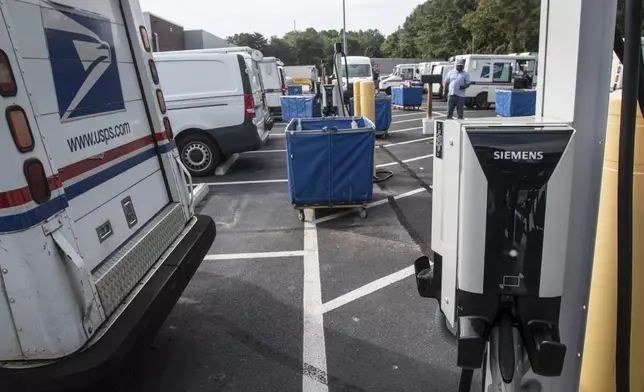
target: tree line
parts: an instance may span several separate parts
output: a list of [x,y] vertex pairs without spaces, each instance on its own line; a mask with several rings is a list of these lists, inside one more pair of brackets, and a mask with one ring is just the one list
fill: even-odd
[[[541,0],[428,0],[415,8],[398,29],[386,37],[378,30],[347,31],[348,54],[372,57],[446,59],[451,56],[464,53],[482,53],[501,54],[538,51]],[[317,30],[309,28],[302,31],[291,31],[280,37],[274,36],[267,38],[259,33],[239,33],[227,38],[232,44],[260,49],[266,56],[279,57],[285,64],[318,65],[322,59],[332,62],[333,44],[342,41],[342,30]],[[623,31],[624,23],[624,0],[618,0],[617,27]]]

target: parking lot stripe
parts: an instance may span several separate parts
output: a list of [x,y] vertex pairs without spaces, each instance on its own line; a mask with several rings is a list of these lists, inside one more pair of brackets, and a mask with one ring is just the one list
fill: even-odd
[[303,262],[304,266],[303,303],[303,367],[302,392],[328,392],[327,364],[325,340],[323,324],[323,315],[320,311],[322,299],[317,228],[315,223],[304,221],[304,255]]
[[422,120],[422,116],[421,118],[410,119],[406,120],[395,121],[391,123],[392,125],[395,124],[410,122],[416,121],[420,121]]
[[392,134],[416,130],[420,130],[423,128],[421,127],[412,127],[414,128],[409,128],[400,130],[388,131],[388,133]]
[[291,257],[304,256],[306,252],[304,251],[283,251],[279,252],[271,252],[249,253],[223,254],[219,254],[207,255],[203,261],[233,260],[246,259],[276,258],[285,257]]
[[266,180],[248,181],[226,182],[222,182],[206,183],[207,185],[212,186],[234,185],[260,184],[277,183],[285,183],[289,181],[286,179],[278,179],[276,180]]
[[432,113],[436,116],[442,117],[446,117],[447,115],[447,114],[434,111]]
[[[388,148],[391,147],[400,145],[404,145],[419,142],[430,140],[434,139],[434,137],[428,137],[424,138],[416,139],[413,140],[402,142],[385,145],[383,146]],[[376,148],[380,148],[382,146],[376,146]]]
[[248,151],[241,154],[249,154],[266,153],[282,153],[287,151],[284,149],[278,149],[276,150],[264,150]]
[[369,283],[359,288],[321,305],[320,312],[324,314],[370,294],[415,274],[414,266],[412,265],[404,269]]
[[[424,155],[420,157],[405,159],[402,163],[407,163],[411,162],[420,161],[421,159],[430,158],[434,156],[434,154],[430,154],[428,155]],[[380,165],[375,166],[379,168],[382,167],[386,167],[400,165],[400,163],[396,162],[390,162],[388,163],[384,163]]]
[[[357,212],[359,210],[356,208],[354,209],[350,209],[330,215],[321,218],[314,221],[315,224],[318,224],[326,222]],[[425,191],[425,188],[418,188],[411,191],[398,195],[393,198],[396,200],[411,196]],[[377,201],[370,203],[365,206],[366,209],[386,204],[388,203],[388,199],[382,199]]]
[[425,114],[422,112],[414,112],[416,113],[412,113],[398,114],[392,115],[392,118],[403,117],[407,116],[420,115]]

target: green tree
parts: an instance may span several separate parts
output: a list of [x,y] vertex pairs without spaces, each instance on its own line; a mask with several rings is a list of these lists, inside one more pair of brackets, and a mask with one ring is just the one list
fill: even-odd
[[268,44],[268,40],[260,33],[256,32],[254,33],[242,33],[236,34],[227,38],[227,40],[235,45],[240,46],[246,46],[262,51],[265,49]]
[[463,18],[463,26],[471,32],[472,38],[470,50],[475,52],[500,53],[508,53],[530,51],[537,51],[539,44],[540,0],[478,0],[476,10],[467,14]]
[[382,55],[386,57],[393,58],[399,57],[399,49],[400,37],[402,29],[399,27],[396,31],[386,37],[386,38],[381,46],[381,51]]
[[298,59],[298,53],[297,48],[284,39],[276,36],[272,36],[267,46],[263,49],[263,54],[268,57],[274,57],[278,58],[285,64],[289,65],[297,63]]

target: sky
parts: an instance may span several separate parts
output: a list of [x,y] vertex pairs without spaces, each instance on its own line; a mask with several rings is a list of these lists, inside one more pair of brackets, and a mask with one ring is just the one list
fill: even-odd
[[[281,36],[294,29],[294,20],[297,31],[312,27],[317,30],[342,29],[342,0],[327,0],[326,2],[318,0],[140,0],[143,11],[150,12],[182,26],[186,29],[202,29],[223,38],[242,32],[259,32],[268,37],[274,35]],[[422,4],[425,0],[346,0],[347,30],[355,30],[378,29],[386,35],[391,33],[404,23],[405,19],[417,5]],[[321,4],[327,5],[321,10]]]

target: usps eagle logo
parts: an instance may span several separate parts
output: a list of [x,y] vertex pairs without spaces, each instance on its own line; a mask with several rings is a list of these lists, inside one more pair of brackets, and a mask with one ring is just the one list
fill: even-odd
[[56,92],[58,106],[61,121],[69,121],[85,117],[105,114],[126,109],[124,102],[112,30],[114,24],[109,20],[97,15],[75,10],[62,10],[50,8],[42,8],[45,33]]

